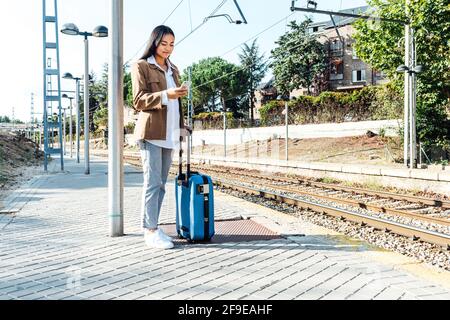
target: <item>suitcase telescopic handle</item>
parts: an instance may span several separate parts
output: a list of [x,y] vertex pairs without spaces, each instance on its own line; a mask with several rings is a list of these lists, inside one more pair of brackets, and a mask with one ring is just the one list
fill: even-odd
[[[187,141],[187,173],[185,177],[185,181],[188,181],[191,173],[191,162],[190,153],[191,143],[190,138],[193,134],[188,130],[186,129],[187,133],[188,131],[188,136],[186,137]],[[180,142],[179,163],[179,177],[181,178],[183,174],[183,143],[184,139],[182,135],[180,135]]]

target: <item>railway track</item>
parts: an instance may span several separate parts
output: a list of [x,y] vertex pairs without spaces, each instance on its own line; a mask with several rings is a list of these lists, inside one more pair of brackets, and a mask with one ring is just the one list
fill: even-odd
[[[372,211],[418,219],[427,222],[441,224],[445,226],[450,226],[450,219],[446,218],[435,217],[434,215],[440,215],[445,209],[450,208],[450,202],[406,195],[403,197],[400,195],[384,192],[378,192],[362,189],[341,187],[328,184],[318,183],[306,180],[260,176],[239,171],[229,172],[227,170],[211,168],[204,168],[200,167],[199,170],[217,175],[224,176],[237,180],[251,179],[254,185],[263,185],[274,188],[281,191],[316,197],[321,199]],[[380,201],[385,202],[390,202],[392,203],[378,204]],[[413,211],[409,210],[412,206],[416,207]],[[391,207],[394,202],[396,207]],[[421,214],[417,212],[425,212]]]
[[[415,241],[422,241],[435,244],[450,251],[450,219],[441,216],[448,214],[450,207],[450,202],[446,200],[404,195],[336,185],[317,182],[301,179],[269,176],[256,173],[228,168],[216,168],[201,166],[193,166],[193,170],[200,171],[212,176],[216,186],[298,207],[304,209],[350,221],[364,226],[368,226],[407,237]],[[140,154],[127,154],[124,159],[131,164],[140,166]],[[176,168],[170,172],[176,174]],[[400,222],[397,217],[401,217]]]

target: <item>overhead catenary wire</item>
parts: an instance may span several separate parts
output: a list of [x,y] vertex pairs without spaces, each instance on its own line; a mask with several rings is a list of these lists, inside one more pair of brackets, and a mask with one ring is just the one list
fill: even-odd
[[[247,40],[243,42],[229,50],[225,53],[220,56],[222,57],[231,52],[252,40],[256,38],[262,34],[268,31],[282,22],[283,22],[290,17],[296,13],[294,12],[284,17],[268,27],[259,32],[258,33]],[[240,69],[224,75],[220,77],[207,82],[193,88],[193,89],[197,89],[208,84],[224,78],[224,77],[237,73],[253,66],[253,64],[251,64]],[[290,49],[294,49],[299,46],[296,46]]]
[[[193,87],[193,89],[197,89],[211,83],[224,78],[230,75],[232,75],[249,68],[253,66],[255,63],[251,64],[250,64],[232,72],[225,74],[219,77],[209,81],[201,84],[195,87]],[[302,43],[299,44],[291,48],[288,49],[291,50],[292,50],[297,48],[302,45],[304,44]],[[266,60],[268,61],[272,59],[270,58]]]
[[[179,41],[176,43],[176,47],[177,46],[203,26],[210,20],[205,20],[195,28]],[[228,0],[224,0],[207,16],[209,17],[215,15],[223,6]]]
[[162,25],[164,25],[170,18],[173,14],[184,1],[185,0],[181,0],[178,4],[172,11],[168,16],[163,22]]
[[[124,66],[127,66],[144,48],[147,45],[148,41],[147,39],[131,58],[128,59],[124,64]],[[192,25],[191,27],[191,32],[185,36],[182,40],[177,43],[177,45],[179,44],[191,35],[206,23],[206,21],[204,21],[192,31]],[[222,0],[222,2],[211,12],[209,16],[211,16],[218,12],[217,11],[221,9],[222,7],[228,0]],[[181,0],[180,2],[165,20],[165,23],[181,4],[184,0]]]
[[239,48],[243,45],[256,38],[262,34],[270,30],[279,24],[283,22],[287,19],[295,14],[295,12],[284,17],[255,35],[243,42],[229,50],[224,53],[225,54],[219,55],[222,57],[235,50]]
[[[141,46],[135,53],[135,54],[124,63],[124,66],[127,66],[131,60],[133,60],[144,48],[147,45],[148,41],[147,39]],[[162,24],[163,25],[168,21],[173,14],[180,6],[184,1],[185,0],[181,0],[177,5],[171,12],[164,20]]]
[[[295,14],[297,12],[294,12],[284,17],[268,27],[259,32],[255,35],[243,42],[229,50],[220,56],[222,57],[240,47],[250,41],[254,39],[273,28]],[[221,76],[215,79],[209,81],[193,88],[193,89],[197,89],[208,84],[224,78],[225,77],[239,72],[249,68],[253,66],[253,64],[251,64],[240,69],[227,74]],[[294,47],[290,49],[294,49],[299,46],[294,46],[296,47]]]
[[191,31],[193,30],[192,19],[192,13],[191,4],[191,0],[188,0],[189,15],[190,19],[190,27]]

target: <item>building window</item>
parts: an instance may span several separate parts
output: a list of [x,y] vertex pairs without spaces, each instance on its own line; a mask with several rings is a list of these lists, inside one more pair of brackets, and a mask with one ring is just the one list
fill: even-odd
[[343,55],[343,44],[341,41],[337,40],[334,40],[330,42],[330,55],[333,56],[339,56]]
[[366,70],[353,70],[352,75],[352,82],[365,82],[366,80]]
[[343,60],[341,59],[334,59],[331,61],[330,70],[330,80],[343,80],[344,68]]

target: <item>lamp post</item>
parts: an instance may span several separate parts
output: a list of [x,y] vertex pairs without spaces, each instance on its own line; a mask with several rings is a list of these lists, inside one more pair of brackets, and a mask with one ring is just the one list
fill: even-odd
[[63,112],[63,136],[62,134],[63,142],[63,155],[66,155],[66,123],[66,112],[67,108],[62,108]]
[[73,117],[73,107],[72,100],[74,99],[73,97],[69,97],[67,94],[63,94],[62,98],[69,99],[70,101],[70,108],[69,106],[70,113],[69,118],[70,116],[69,133],[70,152],[70,158],[73,158]]
[[108,29],[104,26],[98,26],[94,29],[92,33],[88,32],[80,32],[77,26],[71,22],[67,24],[63,25],[61,32],[64,34],[74,36],[84,36],[85,54],[85,63],[84,86],[84,133],[85,145],[84,149],[85,159],[85,174],[88,175],[90,174],[89,156],[89,46],[88,37],[95,36],[93,37],[103,38],[108,36]]
[[77,77],[72,77],[74,76],[70,73],[65,73],[63,76],[64,79],[77,81],[76,82],[75,104],[76,106],[76,145],[77,145],[76,149],[76,153],[77,163],[80,163],[80,104],[79,100],[80,92],[80,82],[81,78]]

